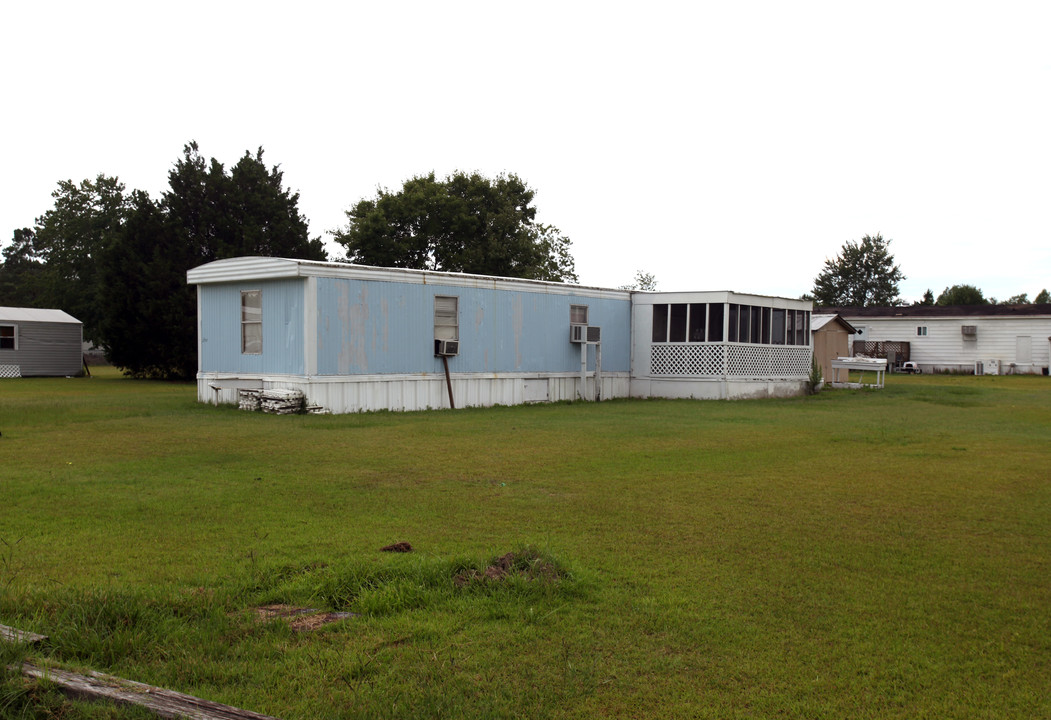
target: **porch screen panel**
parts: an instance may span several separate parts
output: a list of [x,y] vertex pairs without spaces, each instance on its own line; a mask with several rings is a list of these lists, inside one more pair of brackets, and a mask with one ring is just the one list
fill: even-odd
[[705,342],[705,327],[707,319],[707,305],[702,303],[689,305],[689,321],[688,340],[691,342]]
[[687,305],[678,303],[670,305],[670,322],[669,341],[674,342],[685,342],[687,337]]
[[708,335],[708,342],[719,342],[723,341],[724,311],[724,304],[710,304],[708,307],[709,312]]
[[668,336],[668,306],[664,304],[658,304],[653,306],[652,342],[667,342]]
[[779,345],[784,345],[786,336],[786,313],[790,312],[783,309],[773,309],[772,313],[773,317],[772,322],[772,344]]

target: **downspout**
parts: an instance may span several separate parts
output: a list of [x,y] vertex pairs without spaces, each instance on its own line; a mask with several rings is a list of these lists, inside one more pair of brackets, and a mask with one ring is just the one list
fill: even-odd
[[601,342],[595,344],[596,350],[595,372],[594,374],[595,380],[595,400],[598,402],[602,400],[601,377]]

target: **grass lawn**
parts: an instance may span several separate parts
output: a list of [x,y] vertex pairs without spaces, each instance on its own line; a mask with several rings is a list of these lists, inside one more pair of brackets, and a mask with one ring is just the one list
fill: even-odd
[[[110,371],[89,379],[0,380],[0,622],[50,636],[43,648],[0,648],[3,666],[27,658],[98,670],[284,718],[431,717],[624,718],[1051,718],[1051,382],[1042,377],[890,376],[882,391],[828,391],[811,398],[735,402],[641,401],[334,416],[270,416],[195,404],[194,386],[127,380]],[[45,684],[27,685],[11,674],[0,687],[0,717],[131,718],[143,713],[65,702]],[[312,631],[297,631],[282,619],[261,621],[252,609],[277,603],[353,614]],[[508,575],[487,580],[486,568],[510,551],[516,560]],[[410,541],[412,553],[383,553],[381,546]]]

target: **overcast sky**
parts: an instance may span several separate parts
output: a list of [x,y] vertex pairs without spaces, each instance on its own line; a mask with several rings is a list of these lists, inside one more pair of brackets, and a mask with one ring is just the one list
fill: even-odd
[[111,175],[158,198],[187,141],[228,166],[262,145],[267,165],[280,165],[312,232],[339,253],[327,232],[345,224],[344,211],[382,186],[396,191],[412,175],[461,171],[517,174],[537,191],[538,220],[557,226],[572,239],[578,275],[585,285],[616,286],[630,282],[638,269],[655,274],[660,290],[727,290],[794,297],[810,290],[824,260],[864,234],[883,234],[907,278],[900,286],[905,300],[965,282],[1001,299],[1051,285],[1051,2],[526,2],[137,2],[8,2],[0,10],[0,91],[5,147],[0,193],[0,231],[3,244],[52,206],[57,181]]

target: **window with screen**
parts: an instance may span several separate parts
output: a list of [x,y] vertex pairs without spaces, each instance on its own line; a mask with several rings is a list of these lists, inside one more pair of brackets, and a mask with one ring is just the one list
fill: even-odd
[[261,291],[241,291],[241,353],[246,354],[262,354],[262,308]]

